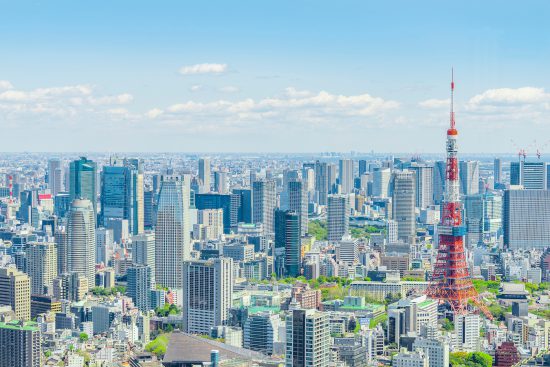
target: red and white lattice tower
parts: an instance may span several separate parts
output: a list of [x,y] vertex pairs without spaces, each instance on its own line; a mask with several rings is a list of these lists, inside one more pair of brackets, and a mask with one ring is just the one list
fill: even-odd
[[442,303],[448,303],[455,314],[465,314],[469,312],[468,305],[470,301],[489,318],[493,319],[486,306],[482,303],[478,294],[472,283],[465,255],[463,237],[466,231],[462,221],[462,204],[460,200],[459,185],[458,148],[457,142],[458,132],[455,125],[454,100],[454,75],[451,82],[451,94],[450,127],[447,131],[447,139],[446,150],[447,154],[446,167],[446,182],[442,214],[440,224],[438,225],[439,241],[437,256],[433,269],[432,278],[426,293],[430,297],[438,300]]

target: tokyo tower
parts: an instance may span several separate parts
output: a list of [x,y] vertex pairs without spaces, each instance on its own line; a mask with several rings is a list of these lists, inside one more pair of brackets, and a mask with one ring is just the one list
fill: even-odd
[[454,75],[452,75],[451,88],[450,127],[447,131],[447,137],[446,150],[447,154],[446,165],[446,182],[443,204],[442,217],[438,226],[439,240],[438,250],[431,281],[426,292],[429,297],[438,300],[442,303],[448,303],[455,314],[461,315],[469,312],[468,305],[472,303],[491,320],[491,314],[481,300],[471,280],[465,256],[463,238],[466,230],[462,222],[462,204],[460,200],[459,185],[458,148],[457,142],[458,132],[455,125],[454,100]]

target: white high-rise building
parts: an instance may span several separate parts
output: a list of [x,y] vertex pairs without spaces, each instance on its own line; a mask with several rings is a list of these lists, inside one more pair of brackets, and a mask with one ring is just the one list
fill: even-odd
[[422,338],[417,338],[413,344],[413,350],[421,349],[424,353],[428,355],[429,359],[429,363],[430,367],[449,367],[449,346],[447,342],[443,340]]
[[198,172],[200,188],[200,193],[206,193],[210,192],[211,181],[211,171],[210,158],[199,158],[199,168]]
[[200,260],[190,261],[185,261],[183,265],[183,297],[184,301],[183,310],[183,330],[189,333],[208,334],[211,327],[222,325],[227,321],[229,314],[229,310],[232,306],[233,281],[234,277],[233,262],[232,258],[225,258],[221,257],[204,261]]
[[151,231],[146,231],[146,232],[136,235],[132,237],[132,260],[134,264],[140,265],[144,265],[148,266],[151,270],[151,282],[154,286],[155,282],[155,273],[156,269],[155,258],[155,233]]
[[92,202],[87,199],[74,199],[68,214],[67,233],[67,243],[68,257],[67,255],[68,269],[71,272],[76,272],[85,277],[90,285],[95,284],[96,236],[95,231],[96,225],[94,208]]
[[413,352],[408,352],[404,347],[399,354],[393,355],[392,366],[395,367],[432,367],[431,362],[429,359],[429,355],[422,350],[418,350]]
[[101,228],[96,229],[96,263],[99,264],[104,263],[102,264],[107,265],[110,258],[114,243],[114,233],[113,229],[101,227]]
[[219,239],[223,234],[223,209],[205,209],[198,211],[198,224],[205,226],[206,230],[206,236],[205,240]]
[[63,175],[64,171],[62,166],[62,162],[58,159],[52,159],[48,161],[48,186],[51,192],[54,196],[63,191],[64,189],[64,185]]
[[190,220],[189,216],[190,206],[190,182],[188,176],[162,176],[159,197],[157,215],[157,224],[155,230],[155,279],[157,284],[174,289],[182,289],[182,261],[190,259]]
[[276,182],[272,180],[263,179],[254,181],[252,185],[253,205],[252,215],[253,223],[263,223],[264,234],[269,235],[274,233],[274,212],[277,203],[276,188]]
[[354,164],[353,160],[349,159],[343,159],[339,161],[339,183],[341,187],[341,193],[346,194],[352,193],[354,190]]
[[391,170],[388,168],[376,168],[373,172],[373,176],[372,193],[374,197],[385,198],[389,197],[389,190],[391,178]]
[[328,195],[327,221],[328,229],[327,237],[328,241],[341,241],[343,237],[348,235],[349,231],[349,198],[344,195]]
[[327,313],[322,312],[312,309],[297,309],[290,312],[286,319],[286,356],[285,367],[301,366],[308,367],[325,367],[329,366],[330,358],[330,334],[329,317]]
[[432,205],[433,201],[434,192],[433,187],[433,180],[434,176],[433,171],[433,166],[423,164],[412,165],[411,169],[415,172],[416,188],[416,192],[415,205],[419,208],[424,209]]
[[51,242],[32,242],[27,245],[26,253],[27,261],[27,272],[31,279],[31,293],[38,295],[53,294],[53,281],[57,276],[57,251],[55,243]]
[[434,163],[433,176],[433,199],[435,204],[439,204],[442,202],[445,190],[446,170],[446,161],[437,161]]
[[394,243],[398,242],[398,223],[394,220],[387,220],[386,225],[386,234],[387,242],[390,243]]
[[480,328],[480,319],[479,315],[475,314],[468,314],[466,315],[457,315],[455,321],[455,332],[457,337],[456,342],[456,349],[463,351],[477,351],[479,348],[479,344],[480,336],[479,332]]
[[460,181],[460,190],[461,194],[466,195],[470,195],[479,193],[479,161],[460,161],[459,171]]
[[393,184],[392,213],[393,219],[397,222],[398,238],[399,239],[409,243],[413,243],[416,235],[415,192],[416,192],[415,183],[415,174],[411,171],[401,171],[393,173]]
[[344,240],[339,242],[336,249],[337,260],[346,262],[347,264],[352,265],[357,263],[359,259],[358,240],[354,239]]

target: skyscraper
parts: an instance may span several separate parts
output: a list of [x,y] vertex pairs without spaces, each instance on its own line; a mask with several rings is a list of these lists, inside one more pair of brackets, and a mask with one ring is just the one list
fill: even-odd
[[81,158],[70,163],[70,183],[69,192],[71,201],[75,199],[88,199],[92,204],[94,213],[97,213],[97,166],[95,162],[82,157]]
[[389,195],[389,189],[391,178],[391,170],[388,168],[375,168],[373,172],[373,182],[372,193],[374,197],[383,198],[387,198]]
[[227,172],[223,171],[215,171],[214,174],[214,190],[218,193],[223,194],[227,194],[229,191],[229,187],[228,176]]
[[286,356],[285,367],[325,367],[329,365],[330,359],[329,349],[330,345],[330,330],[328,314],[311,309],[306,310],[298,309],[290,312],[286,319]]
[[229,314],[229,310],[232,306],[233,280],[233,260],[229,258],[217,258],[204,261],[199,260],[189,261],[185,261],[183,265],[183,297],[184,301],[183,312],[183,331],[190,333],[206,334],[210,332],[210,328],[216,326],[226,324]]
[[32,242],[28,244],[26,251],[27,261],[27,272],[31,280],[31,293],[34,295],[38,295],[53,294],[53,279],[57,277],[57,251],[55,243],[51,242]]
[[460,192],[464,195],[470,195],[479,193],[479,161],[460,161],[459,173],[460,175]]
[[68,215],[67,231],[68,269],[71,272],[76,272],[86,277],[89,285],[95,284],[95,253],[96,249],[95,218],[95,214],[93,205],[91,201],[87,199],[76,199],[72,202],[70,211]]
[[287,276],[296,277],[300,275],[302,250],[301,252],[300,225],[300,216],[294,211],[275,210],[275,264],[277,276]]
[[434,165],[433,176],[433,198],[435,205],[440,205],[444,198],[446,175],[446,161],[436,161]]
[[133,265],[127,269],[127,295],[132,298],[134,304],[141,312],[147,312],[150,308],[150,304],[149,297],[152,286],[151,277],[151,268],[146,265]]
[[50,159],[48,162],[48,186],[50,189],[53,196],[57,195],[64,190],[63,183],[63,171],[62,162],[58,159]]
[[354,184],[354,164],[353,160],[349,159],[341,159],[339,162],[339,183],[341,187],[341,192],[344,194],[348,194],[353,192]]
[[419,208],[424,209],[433,204],[433,200],[434,193],[433,186],[433,181],[434,175],[433,170],[433,166],[425,164],[416,164],[411,166],[411,170],[415,171],[415,191],[416,195],[415,202],[415,206]]
[[37,324],[29,321],[25,322],[15,320],[8,322],[0,322],[0,366],[13,367],[42,367],[42,354],[40,330]]
[[12,267],[7,268],[0,268],[0,305],[10,305],[18,320],[30,320],[31,316],[31,300],[30,302],[31,290],[30,279],[28,275]]
[[252,189],[233,189],[233,194],[240,196],[240,204],[238,214],[238,222],[248,223],[252,223]]
[[550,191],[546,190],[506,190],[504,193],[502,221],[504,233],[504,246],[510,249],[527,249],[538,248],[543,249],[550,246],[550,217]]
[[500,158],[496,158],[494,159],[493,170],[494,184],[496,185],[502,183],[502,162]]
[[305,189],[303,181],[299,180],[292,180],[287,183],[288,185],[287,189],[288,193],[288,209],[295,212],[299,215],[300,219],[300,232],[301,236],[305,236],[308,232],[308,206],[307,193]]
[[253,197],[253,223],[262,223],[266,235],[273,234],[274,232],[274,212],[276,205],[276,184],[274,180],[258,180],[253,183],[252,189]]
[[344,195],[328,195],[327,223],[328,228],[327,237],[328,241],[339,241],[349,233],[349,198]]
[[524,189],[531,190],[542,190],[547,189],[547,166],[546,162],[537,161],[533,162],[520,161],[518,162],[510,162],[510,185],[522,185]]
[[327,163],[325,162],[316,161],[315,166],[315,184],[316,200],[319,205],[327,205],[327,197],[329,190],[328,174],[328,170]]
[[155,284],[156,265],[155,256],[155,232],[146,231],[146,232],[136,235],[132,237],[132,263],[139,265],[147,265],[151,270],[151,283]]
[[140,163],[137,159],[125,160],[121,161],[116,161],[110,166],[104,166],[102,173],[101,206],[101,215],[104,226],[108,219],[124,219],[128,220],[130,234],[137,234],[143,232],[144,228],[144,204],[143,171]]
[[359,160],[358,165],[358,175],[359,177],[368,172],[367,161],[365,160]]
[[411,171],[400,171],[398,172],[394,172],[392,180],[393,184],[392,212],[393,218],[397,223],[398,235],[398,239],[402,240],[408,243],[413,243],[416,235],[416,226],[415,203],[416,196],[415,179],[415,174]]
[[211,171],[210,158],[200,158],[199,161],[198,177],[199,179],[200,193],[206,193],[210,192],[210,187]]
[[158,205],[157,224],[155,230],[155,271],[156,269],[155,277],[157,284],[174,289],[182,289],[182,262],[190,258],[190,233],[189,208],[189,198],[190,184],[189,177],[175,176],[163,176],[162,178]]

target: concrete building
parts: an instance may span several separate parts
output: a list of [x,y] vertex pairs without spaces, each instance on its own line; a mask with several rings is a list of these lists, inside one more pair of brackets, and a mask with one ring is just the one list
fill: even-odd
[[281,323],[279,315],[268,312],[262,312],[249,315],[243,327],[244,331],[243,346],[247,349],[260,352],[267,355],[272,355],[273,351],[274,343],[279,341],[279,327]]
[[550,246],[550,217],[550,191],[546,190],[506,190],[504,194],[503,215],[504,246],[510,249],[525,249],[538,248],[543,249]]
[[442,340],[434,339],[421,338],[417,338],[413,344],[413,350],[422,350],[429,358],[429,363],[430,367],[449,367],[449,347],[448,343]]
[[206,227],[206,236],[205,240],[210,240],[219,239],[223,235],[224,231],[223,209],[205,209],[198,211],[198,224],[202,225]]
[[155,233],[150,231],[145,232],[140,234],[132,237],[132,263],[139,265],[144,265],[148,266],[151,270],[151,282],[153,286],[155,283],[155,274],[156,270],[155,263]]
[[27,245],[26,253],[27,261],[27,273],[30,277],[31,281],[31,294],[41,295],[52,294],[53,290],[53,279],[57,277],[57,250],[54,242],[32,242]]
[[339,184],[341,187],[341,193],[346,194],[353,193],[354,189],[354,161],[350,159],[340,159],[339,162]]
[[228,258],[217,258],[204,261],[199,260],[193,261],[185,261],[183,267],[183,297],[184,301],[183,310],[183,327],[184,331],[189,333],[208,334],[211,327],[225,324],[227,320],[232,303],[233,283],[233,260]]
[[460,193],[464,195],[471,195],[479,193],[479,161],[460,161],[459,167],[460,189]]
[[16,268],[11,267],[9,268],[0,268],[0,305],[6,305],[11,307],[14,312],[17,319],[26,321],[31,319],[31,290],[30,279],[28,275],[17,270]]
[[431,367],[428,354],[427,354],[421,350],[418,350],[413,352],[409,352],[405,349],[402,349],[399,353],[393,356],[392,363],[392,367]]
[[161,179],[161,186],[159,196],[157,220],[155,231],[155,279],[157,284],[174,289],[182,289],[182,262],[190,258],[190,220],[189,216],[190,206],[190,182],[188,176],[163,176]]
[[200,193],[206,193],[210,192],[211,186],[211,169],[210,158],[200,158],[198,165],[199,166],[198,171],[199,185],[200,189]]
[[349,198],[345,195],[328,195],[327,222],[328,228],[327,239],[332,242],[341,241],[343,237],[347,236],[349,233]]
[[127,295],[132,298],[134,304],[140,311],[145,312],[149,311],[151,309],[150,304],[150,291],[152,287],[151,276],[151,270],[149,266],[145,265],[135,265],[127,268]]
[[64,191],[63,173],[64,171],[61,160],[57,159],[50,159],[48,162],[48,186],[50,190],[52,195],[55,196]]
[[93,205],[91,201],[86,199],[76,199],[72,202],[70,211],[68,215],[67,231],[68,267],[69,272],[77,272],[87,278],[89,286],[95,284],[95,265],[96,253],[95,214]]
[[391,172],[390,168],[376,168],[373,172],[373,180],[372,193],[374,197],[385,198],[389,197],[390,190]]
[[301,236],[305,236],[308,232],[308,204],[307,191],[303,181],[299,180],[292,180],[288,182],[287,190],[288,194],[288,209],[295,212],[299,215],[300,221],[300,230]]
[[428,207],[433,204],[434,191],[433,186],[434,170],[432,166],[425,164],[416,164],[411,166],[411,170],[415,171],[415,206],[419,208],[424,209]]
[[0,366],[11,367],[40,367],[43,365],[42,360],[41,335],[37,323],[28,321],[26,322],[13,320],[9,322],[0,322]]
[[274,232],[274,211],[277,205],[276,184],[275,180],[269,180],[258,180],[253,182],[252,187],[252,197],[253,195],[252,204],[253,204],[252,219],[253,223],[262,223],[264,229],[265,235],[272,235]]
[[415,174],[411,171],[402,171],[393,173],[392,181],[393,185],[392,212],[393,218],[397,223],[398,239],[408,243],[412,243],[415,241],[416,231],[416,224],[415,205],[416,195]]
[[479,344],[480,336],[479,332],[481,323],[479,315],[475,314],[468,314],[466,315],[457,315],[455,321],[455,332],[457,336],[456,349],[463,351],[475,351],[479,350]]
[[329,325],[328,314],[314,310],[308,310],[298,309],[290,312],[286,319],[286,356],[285,367],[292,367],[300,366],[307,367],[328,367],[330,360],[329,356],[330,338],[330,329]]

